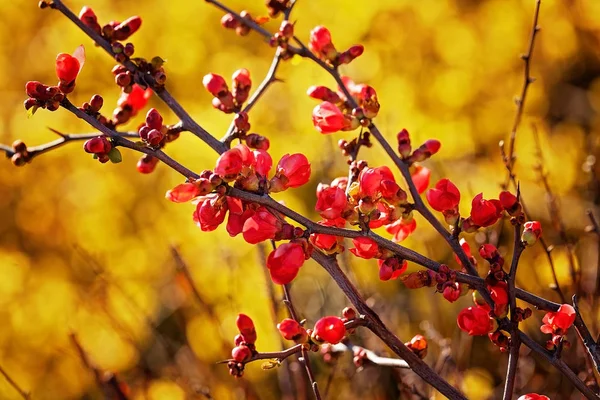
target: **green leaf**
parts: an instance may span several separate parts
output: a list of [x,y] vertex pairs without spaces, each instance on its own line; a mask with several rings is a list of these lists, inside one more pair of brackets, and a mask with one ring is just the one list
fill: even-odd
[[34,106],[27,110],[28,119],[29,118],[30,118],[35,114],[39,107],[38,106]]
[[261,369],[265,370],[269,370],[280,366],[281,364],[281,362],[277,359],[271,359],[261,364]]
[[156,70],[162,66],[166,61],[159,56],[154,56],[151,61],[151,65],[153,70]]
[[115,163],[120,163],[122,160],[122,156],[120,151],[115,147],[113,147],[108,154],[108,156],[111,162],[117,164]]

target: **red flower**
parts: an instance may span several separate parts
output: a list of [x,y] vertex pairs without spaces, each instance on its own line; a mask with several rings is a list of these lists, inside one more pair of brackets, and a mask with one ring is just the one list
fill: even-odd
[[272,159],[268,152],[264,150],[258,149],[260,150],[254,150],[253,153],[255,161],[255,170],[259,175],[266,176],[268,175],[273,163]]
[[196,225],[200,227],[202,231],[213,231],[224,221],[227,211],[226,203],[219,202],[220,199],[214,195],[205,196],[202,201],[198,203],[193,215],[193,219]]
[[275,250],[270,253],[267,259],[267,265],[272,279],[274,283],[282,285],[290,283],[297,275],[306,258],[303,246],[297,243],[290,242],[282,244]]
[[87,153],[100,154],[105,154],[109,152],[112,148],[112,144],[108,141],[107,137],[99,136],[88,140],[84,144],[84,149]]
[[347,200],[346,193],[338,187],[319,185],[317,189],[317,202],[315,208],[324,219],[335,219],[341,217],[342,214],[347,205]]
[[550,398],[544,395],[540,395],[535,393],[530,393],[521,396],[516,400],[550,400]]
[[277,328],[281,334],[284,339],[288,340],[292,340],[298,342],[303,339],[307,339],[308,337],[306,330],[294,319],[286,318],[277,324]]
[[420,165],[414,166],[414,170],[411,174],[412,179],[415,186],[419,194],[423,193],[427,188],[428,188],[431,174],[430,170]]
[[365,237],[359,237],[352,239],[355,248],[349,250],[356,256],[367,259],[373,258],[379,255],[380,251],[378,246],[376,242],[369,238]]
[[382,193],[382,189],[389,195],[390,184],[388,183],[382,188],[382,182],[387,181],[395,183],[395,179],[390,169],[386,166],[375,168],[366,168],[361,171],[358,179],[361,197],[369,196],[375,199]]
[[285,188],[295,188],[303,185],[309,181],[311,172],[311,166],[306,156],[300,153],[293,154],[287,154],[282,157],[278,163],[277,168],[277,173],[279,176],[287,178],[287,183],[284,184]]
[[65,53],[61,53],[57,55],[55,66],[57,76],[61,83],[66,84],[72,83],[78,75],[85,61],[85,51],[83,45],[81,45],[74,51],[73,56]]
[[230,236],[234,237],[243,231],[243,227],[247,219],[254,215],[254,209],[249,207],[245,207],[241,200],[230,197],[227,197],[227,202],[229,210],[228,220],[227,222],[226,229]]
[[337,344],[344,338],[346,334],[346,330],[345,326],[343,322],[339,317],[333,316],[327,316],[318,320],[315,325],[313,332],[313,337],[319,342],[327,342],[331,344]]
[[477,307],[468,307],[460,312],[457,318],[457,323],[460,329],[472,336],[479,336],[488,334],[493,328],[493,323],[486,311]]
[[264,207],[259,207],[253,215],[246,220],[243,226],[243,236],[245,241],[251,244],[255,244],[270,239],[274,239],[277,232],[281,230],[282,224],[279,220]]
[[542,229],[540,221],[529,221],[524,224],[524,229],[522,235],[521,240],[529,246],[535,244],[537,240],[541,237],[542,233]]
[[232,349],[232,357],[235,361],[239,363],[243,363],[250,360],[252,357],[252,352],[249,347],[248,347],[244,345],[240,345],[242,346],[237,346]]
[[407,221],[407,220],[401,218],[392,223],[393,224],[386,225],[386,231],[389,233],[394,235],[392,239],[395,242],[401,242],[413,232],[415,231],[416,227],[416,220],[413,218]]
[[139,29],[143,20],[138,16],[133,16],[124,21],[116,26],[114,28],[112,35],[112,39],[115,40],[122,41],[127,39]]
[[130,93],[123,93],[118,101],[118,106],[124,108],[128,105],[132,111],[132,115],[136,115],[139,111],[145,107],[149,99],[153,92],[151,88],[144,89],[140,86],[138,84],[134,84]]
[[340,99],[339,95],[335,92],[327,87],[323,86],[311,86],[307,91],[308,96],[315,99],[332,103],[339,103]]
[[518,201],[517,197],[508,191],[502,191],[499,195],[499,200],[502,206],[505,210],[510,212],[518,203]]
[[165,197],[169,200],[176,203],[180,203],[187,202],[200,195],[198,186],[192,183],[184,183],[176,186],[174,188],[167,191]]
[[[459,242],[460,245],[468,258],[473,262],[473,257],[472,255],[470,246],[467,241],[463,238],[461,238]],[[455,259],[459,265],[463,266],[461,261],[455,253],[454,255]]]
[[159,161],[159,159],[155,157],[146,154],[139,159],[137,164],[136,167],[137,171],[143,174],[148,174],[153,172],[155,168]]
[[461,294],[460,286],[458,283],[454,282],[455,283],[449,283],[445,285],[442,294],[445,299],[452,303],[459,299],[459,298]]
[[392,257],[385,260],[378,260],[379,270],[379,276],[380,280],[384,281],[393,280],[397,279],[401,274],[405,272],[408,266],[407,261],[400,259],[396,257]]
[[540,329],[543,333],[562,335],[572,326],[576,318],[576,313],[574,308],[567,304],[562,304],[556,312],[548,312],[543,318],[543,324]]
[[460,200],[460,193],[457,187],[448,179],[442,179],[436,183],[435,188],[429,189],[426,194],[426,197],[431,207],[435,210],[441,212],[457,208]]
[[215,74],[208,74],[203,77],[203,84],[207,91],[213,95],[213,96],[218,97],[225,92],[229,90],[224,78],[222,76]]
[[[507,311],[509,301],[508,296],[508,288],[506,282],[499,282],[493,286],[488,286],[492,300],[493,300],[495,305],[494,314],[500,317],[505,315]],[[489,306],[487,308],[489,311]]]
[[[320,249],[327,254],[331,254],[343,251],[344,250],[343,243],[343,237],[340,237],[332,235],[317,233],[315,233],[310,236],[310,242],[316,247]],[[340,228],[344,227],[346,221],[341,218],[336,219],[329,219],[319,222],[320,225],[331,226],[335,226]]]
[[244,314],[240,313],[236,320],[236,324],[243,338],[246,343],[252,344],[257,340],[257,335],[253,321],[250,317]]
[[316,53],[322,53],[326,51],[333,46],[332,41],[331,35],[328,29],[322,26],[316,26],[310,33],[309,46],[312,51]]
[[474,224],[483,227],[492,226],[500,218],[502,211],[502,206],[498,200],[485,200],[482,193],[480,193],[472,200],[471,219]]
[[[214,172],[224,178],[233,180],[243,171],[244,167],[250,167],[256,163],[253,152],[244,145],[240,144],[221,154],[217,160]],[[264,164],[269,162],[267,160],[261,160],[261,172],[265,166]]]
[[328,102],[324,102],[314,107],[312,115],[313,124],[320,133],[325,134],[333,133],[341,130],[349,126],[349,123],[344,115],[338,107],[332,103]]

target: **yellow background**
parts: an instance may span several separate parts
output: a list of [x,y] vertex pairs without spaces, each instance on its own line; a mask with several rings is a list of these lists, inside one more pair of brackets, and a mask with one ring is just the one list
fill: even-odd
[[[223,226],[211,233],[202,233],[191,221],[193,206],[173,204],[164,199],[164,192],[182,181],[179,175],[160,164],[152,175],[141,175],[134,170],[138,155],[123,150],[123,164],[101,164],[82,151],[82,143],[72,143],[17,169],[6,159],[0,165],[0,365],[35,399],[101,399],[91,373],[84,368],[68,336],[74,332],[91,359],[100,369],[115,372],[129,385],[132,399],[184,399],[198,387],[207,387],[216,399],[280,398],[276,371],[261,371],[258,364],[249,366],[242,382],[227,375],[227,367],[214,362],[228,358],[238,311],[253,316],[258,328],[258,350],[272,351],[280,348],[259,251],[239,238],[230,239]],[[342,72],[376,88],[382,108],[375,122],[391,142],[401,128],[409,129],[414,146],[432,137],[442,141],[441,152],[425,164],[433,171],[432,181],[448,176],[462,192],[461,212],[468,214],[472,197],[482,191],[486,198],[496,197],[505,176],[497,141],[508,138],[523,77],[523,63],[518,56],[526,50],[535,1],[381,0],[362,2],[343,0],[300,0],[291,19],[297,21],[295,33],[304,41],[314,25],[327,25],[339,51],[357,43],[365,44],[365,53]],[[591,162],[597,151],[600,98],[600,2],[595,0],[547,1],[542,4],[539,35],[532,66],[533,83],[517,141],[517,175],[533,218],[542,220],[547,241],[556,245],[555,261],[563,291],[572,294],[565,243],[552,226],[543,186],[539,182],[533,127],[540,134],[544,163],[554,193],[560,197],[562,219],[582,270],[583,293],[595,290],[596,245],[593,237],[582,232],[587,222],[585,212],[599,199]],[[201,80],[210,71],[228,77],[238,68],[249,68],[256,88],[269,67],[273,51],[256,33],[242,38],[219,26],[221,13],[203,1],[161,1],[127,2],[98,0],[91,3],[67,2],[76,14],[83,5],[91,5],[102,23],[140,14],[143,28],[132,37],[137,56],[166,58],[167,87],[198,122],[216,137],[222,137],[231,118],[213,109]],[[103,112],[110,114],[120,93],[110,72],[114,63],[66,18],[52,10],[38,10],[35,1],[5,1],[0,12],[0,141],[7,144],[18,138],[31,146],[55,139],[47,127],[70,133],[90,132],[89,126],[63,110],[52,113],[42,110],[29,120],[23,107],[25,81],[32,80],[55,84],[54,56],[85,44],[87,59],[70,100],[79,105],[98,92],[105,98]],[[471,304],[468,296],[451,305],[429,288],[409,293],[398,281],[378,282],[376,262],[349,260],[345,266],[365,296],[403,341],[423,331],[430,336],[430,365],[441,356],[431,332],[452,339],[451,380],[475,400],[497,395],[504,376],[506,359],[485,338],[472,340],[459,332],[454,319],[458,310]],[[308,60],[296,59],[283,63],[277,75],[286,82],[275,84],[251,113],[252,131],[269,136],[274,162],[287,152],[304,152],[313,164],[311,183],[275,197],[316,220],[314,191],[317,184],[347,173],[336,143],[341,138],[351,138],[354,133],[319,135],[312,126],[310,115],[316,103],[304,94],[311,84],[335,85],[331,78]],[[317,265],[307,261],[292,289],[298,308],[310,325],[322,315],[336,314],[347,304],[341,293]],[[368,370],[348,381],[355,373],[348,355],[336,370],[329,398],[388,398],[394,390],[387,370]],[[547,287],[552,278],[543,253],[536,247],[525,252],[518,277],[520,285],[558,301]],[[165,151],[195,171],[213,168],[216,155],[195,137],[185,133]],[[437,260],[456,266],[444,242],[420,218],[418,231],[404,244]],[[534,391],[557,390],[556,384],[545,383],[549,368],[526,357],[520,384]],[[177,271],[171,248],[177,246],[209,308],[197,303]],[[266,15],[262,1],[230,0],[225,4],[238,11],[247,6],[253,15]],[[387,163],[379,145],[360,153],[373,167]],[[315,360],[318,383],[324,388],[333,369]],[[356,339],[376,351],[385,352],[383,345],[363,331]],[[547,339],[537,330],[542,313],[535,312],[528,329],[541,344]],[[19,399],[19,395],[0,377],[0,399]],[[168,124],[178,121],[155,96],[149,105],[158,108]],[[510,256],[511,231],[507,223],[501,238],[501,251]],[[484,234],[466,236],[474,249],[485,239]],[[576,348],[567,360],[581,366]],[[136,129],[140,116],[126,128]],[[280,22],[265,25],[273,32]],[[487,265],[480,259],[481,274]]]

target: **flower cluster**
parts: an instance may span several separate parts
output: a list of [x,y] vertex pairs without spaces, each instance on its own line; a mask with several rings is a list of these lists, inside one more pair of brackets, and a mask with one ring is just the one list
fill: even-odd
[[253,321],[250,317],[244,314],[239,314],[236,320],[237,327],[240,333],[234,337],[234,347],[231,352],[232,358],[228,363],[229,371],[231,375],[239,377],[243,374],[245,363],[252,359],[253,355],[257,353],[255,343],[257,339],[257,335]]
[[335,67],[344,64],[348,64],[356,58],[363,54],[365,48],[361,45],[354,45],[342,52],[337,51],[333,43],[330,31],[325,27],[321,26],[317,26],[310,32],[309,45],[310,50],[319,58]]
[[567,331],[573,324],[576,318],[576,310],[570,305],[566,304],[562,304],[556,312],[548,312],[542,319],[543,324],[540,329],[544,333],[552,335],[552,339],[547,341],[546,346],[550,350],[562,343],[568,346],[568,342],[565,335]]
[[[363,84],[355,84],[349,77],[342,77],[343,83],[352,99],[352,102],[341,88],[336,92],[324,86],[313,86],[309,88],[307,94],[312,98],[322,101],[322,103],[316,106],[313,110],[312,116],[313,124],[318,131],[323,134],[328,134],[340,131],[349,131],[354,130],[360,127],[369,127],[372,118],[378,114],[380,107],[375,89],[369,85]],[[359,105],[356,108],[352,105],[355,103]]]
[[234,72],[232,76],[232,89],[230,90],[225,80],[222,76],[215,74],[209,74],[205,75],[202,82],[207,91],[214,96],[212,103],[213,107],[225,113],[239,112],[244,102],[248,99],[250,90],[252,86],[252,82],[249,71],[243,68]]
[[85,52],[83,46],[79,46],[72,55],[61,53],[57,56],[55,64],[56,74],[59,80],[57,86],[49,86],[36,81],[30,81],[26,83],[26,93],[29,97],[24,104],[26,110],[33,114],[39,108],[44,108],[50,111],[55,111],[60,107],[60,103],[64,100],[66,95],[72,92],[75,86],[75,81],[82,68],[85,61]]

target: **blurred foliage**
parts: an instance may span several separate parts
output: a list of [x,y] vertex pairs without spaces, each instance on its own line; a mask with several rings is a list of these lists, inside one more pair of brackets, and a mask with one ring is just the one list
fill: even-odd
[[[230,239],[223,228],[204,234],[191,222],[192,206],[165,202],[164,192],[182,180],[179,175],[160,164],[153,175],[143,176],[134,170],[138,155],[125,152],[122,165],[98,164],[75,143],[40,157],[18,170],[7,159],[0,168],[0,365],[35,399],[100,399],[92,372],[85,369],[68,336],[73,332],[97,368],[115,373],[128,385],[132,399],[173,400],[202,397],[206,390],[216,399],[279,398],[290,370],[300,398],[308,398],[297,361],[276,371],[261,371],[259,363],[249,366],[243,381],[229,377],[225,366],[214,363],[229,357],[237,312],[249,313],[258,324],[258,350],[271,351],[280,348],[259,252],[240,238]],[[359,42],[365,45],[365,54],[342,71],[356,80],[376,87],[383,109],[376,121],[390,141],[402,127],[410,131],[415,145],[431,137],[442,141],[442,151],[426,164],[434,171],[433,181],[447,175],[463,191],[462,213],[469,213],[471,197],[483,191],[486,198],[495,197],[506,175],[498,149],[498,140],[507,139],[515,111],[514,98],[522,86],[523,63],[518,56],[526,50],[534,6],[534,0],[381,0],[360,5],[342,0],[300,1],[293,13],[297,35],[305,41],[311,28],[321,24],[329,27],[338,50]],[[573,294],[568,248],[574,253],[574,268],[582,283],[577,289],[584,298],[595,291],[597,256],[595,237],[585,234],[587,208],[596,208],[600,200],[595,162],[599,146],[600,68],[600,3],[596,0],[545,1],[541,7],[541,30],[534,54],[532,74],[537,79],[530,90],[516,144],[516,173],[532,219],[542,220],[548,242],[555,245],[554,255],[559,281],[566,294]],[[251,71],[256,87],[268,69],[273,52],[257,35],[241,38],[219,26],[220,12],[202,1],[184,2],[98,0],[90,3],[103,23],[137,14],[143,17],[142,29],[133,36],[137,55],[167,59],[168,88],[205,129],[220,138],[227,128],[231,118],[214,110],[200,80],[209,71],[227,76],[242,66]],[[14,0],[3,4],[0,28],[0,141],[9,144],[18,137],[31,146],[54,139],[47,126],[68,133],[90,132],[89,127],[66,112],[40,112],[28,120],[22,105],[26,80],[55,83],[54,57],[85,43],[88,57],[71,99],[77,105],[100,93],[107,113],[120,95],[111,75],[112,60],[64,17],[50,10],[40,11],[34,1]],[[405,340],[422,331],[432,342],[427,362],[438,367],[473,400],[499,396],[507,359],[484,338],[468,338],[455,327],[457,310],[471,304],[468,296],[451,305],[428,289],[410,293],[398,282],[378,282],[376,261],[361,262],[345,259],[344,267],[383,319]],[[304,151],[314,165],[310,185],[277,196],[293,208],[314,218],[315,185],[347,173],[335,141],[353,134],[319,135],[311,125],[310,113],[315,103],[304,94],[309,85],[335,83],[310,61],[295,59],[283,64],[277,75],[286,81],[274,85],[251,114],[252,129],[271,138],[273,160],[290,151]],[[334,369],[315,358],[315,368],[322,391],[330,380],[329,399],[398,399],[398,372],[369,367],[357,374],[347,354]],[[292,287],[297,307],[311,325],[320,315],[336,314],[347,303],[333,282],[312,262],[307,263]],[[544,362],[523,356],[516,386],[566,399],[572,389]],[[544,254],[538,246],[523,254],[518,285],[558,302],[556,294],[547,287],[553,280]],[[194,171],[212,167],[217,156],[191,135],[184,135],[165,150]],[[404,245],[456,267],[448,247],[420,218],[418,231]],[[510,256],[511,230],[507,222],[504,229],[466,236],[473,248],[485,240],[498,241],[504,254]],[[543,164],[553,193],[559,198],[562,229],[555,212],[549,212],[547,191],[540,182],[538,150],[533,131],[538,131]],[[170,249],[178,247],[204,303],[195,298]],[[233,10],[249,9],[253,15],[267,14],[262,1],[227,0]],[[586,366],[578,343],[564,357],[578,371]],[[355,340],[385,355],[385,346],[362,330]],[[360,153],[375,166],[386,163],[382,150],[377,145]],[[538,330],[541,313],[537,312],[524,326],[540,342],[547,340]],[[0,399],[21,397],[0,377]],[[156,97],[150,101],[171,124],[177,120]],[[597,335],[599,316],[584,302],[584,312]],[[402,373],[404,388],[420,381],[412,374]],[[73,0],[67,3],[76,13],[85,3]],[[266,27],[273,31],[279,23],[272,20]]]

